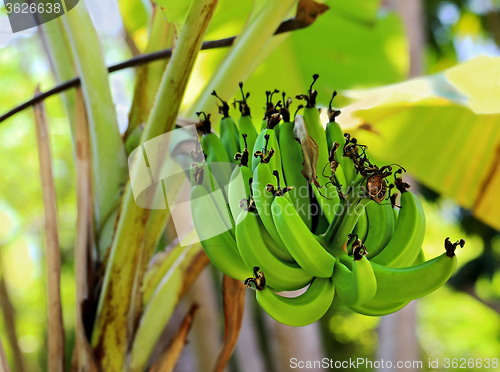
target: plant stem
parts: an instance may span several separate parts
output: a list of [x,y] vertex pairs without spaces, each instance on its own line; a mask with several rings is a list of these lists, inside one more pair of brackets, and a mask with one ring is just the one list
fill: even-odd
[[[103,370],[113,372],[120,372],[124,369],[130,341],[133,337],[130,318],[135,303],[134,288],[137,278],[139,260],[150,210],[141,208],[136,204],[130,184],[128,184],[123,197],[122,210],[111,248],[99,301],[92,339],[92,344]],[[201,0],[193,3],[170,62],[164,75],[157,96],[142,137],[143,142],[153,138],[173,129],[186,86],[208,25],[215,9],[218,0]],[[131,170],[131,179],[137,179],[140,169],[137,160]],[[136,351],[142,356],[152,350],[142,348]],[[146,365],[141,363],[143,369],[136,369],[143,371]],[[168,320],[171,314],[164,313]],[[164,309],[155,309],[155,311],[164,311]],[[154,159],[148,159],[151,163]]]
[[[348,240],[348,236],[352,231],[358,220],[363,208],[373,200],[363,197],[357,197],[349,196],[345,199],[341,199],[341,206],[338,210],[342,211],[341,215],[334,219],[338,222],[333,222],[322,237],[325,244],[330,252],[335,252],[340,250],[344,250],[344,245]],[[354,195],[353,191],[350,195]]]
[[145,308],[140,321],[130,352],[129,372],[140,372],[144,371],[155,346],[164,328],[180,300],[190,287],[193,282],[209,262],[208,258],[198,242],[188,247],[184,248],[178,258],[174,261],[157,287]]

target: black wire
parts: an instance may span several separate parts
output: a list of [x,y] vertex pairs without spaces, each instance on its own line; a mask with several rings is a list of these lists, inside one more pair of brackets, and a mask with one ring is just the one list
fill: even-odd
[[[59,84],[49,90],[39,94],[4,114],[0,118],[0,123],[1,123],[10,117],[29,107],[38,103],[51,96],[62,92],[71,88],[76,87],[82,83],[79,77],[76,77],[72,79]],[[170,58],[172,54],[172,48],[163,50],[134,57],[125,61],[108,67],[108,72],[110,73],[162,59]],[[207,50],[231,46],[236,38],[237,37],[230,37],[228,38],[212,41],[207,41],[202,44],[201,50]],[[299,22],[294,19],[290,19],[281,23],[274,35],[307,27],[306,24]]]

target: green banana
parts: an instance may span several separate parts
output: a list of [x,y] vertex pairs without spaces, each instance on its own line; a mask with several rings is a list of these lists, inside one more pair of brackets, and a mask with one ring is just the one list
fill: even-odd
[[246,200],[246,208],[252,210],[255,208],[252,195],[251,185],[253,178],[253,174],[251,170],[248,166],[249,158],[249,154],[247,144],[247,134],[242,134],[244,145],[242,153],[237,153],[234,157],[235,160],[240,162],[239,166],[234,169],[231,177],[228,189],[228,199],[232,217],[236,219],[241,211],[242,201]]
[[220,126],[220,138],[223,145],[226,150],[230,162],[235,162],[234,155],[240,151],[239,132],[235,122],[229,115],[229,106],[226,101],[222,100],[217,94],[214,90],[211,94],[221,101],[221,106],[219,106],[219,111],[222,115]]
[[[313,280],[313,276],[307,273],[296,263],[289,263],[281,260],[271,252],[280,248],[270,249],[270,245],[277,244],[271,239],[258,215],[247,211],[242,211],[237,219],[236,232],[236,238],[239,251],[242,258],[249,269],[258,266],[265,275],[266,280],[266,284],[276,290],[285,291],[297,290],[306,286]],[[263,238],[267,235],[266,239]]]
[[291,326],[299,327],[308,325],[320,319],[328,310],[333,300],[335,291],[331,278],[315,278],[304,294],[293,298],[280,296],[267,287],[260,291],[257,291],[256,296],[258,302],[263,309],[273,318],[280,323]]
[[220,271],[229,276],[242,281],[251,276],[252,276],[252,271],[248,269],[240,256],[236,242],[221,219],[219,213],[215,204],[204,186],[200,185],[196,185],[192,188],[191,195],[191,211],[194,225],[201,243],[206,253],[210,260]]
[[[238,121],[238,125],[240,136],[239,140],[240,145],[240,149],[244,149],[246,146],[249,150],[253,150],[256,140],[258,135],[250,114],[250,109],[247,103],[250,93],[244,94],[243,89],[243,83],[240,81],[239,85],[242,96],[242,101],[234,101],[239,104],[239,108],[241,115]],[[246,143],[243,139],[242,134],[247,134]]]
[[242,210],[240,202],[244,199],[250,200],[252,194],[251,187],[251,182],[253,175],[249,167],[245,166],[237,166],[233,171],[230,181],[228,189],[228,195],[229,205],[233,218],[237,218]]
[[256,168],[253,174],[252,190],[255,204],[260,217],[264,225],[279,249],[273,252],[278,257],[282,260],[289,262],[294,262],[294,258],[288,251],[275,226],[271,210],[272,203],[275,198],[273,194],[267,190],[267,185],[270,184],[274,185],[276,181],[269,166],[269,164],[261,163]]
[[[360,314],[370,316],[382,316],[390,314],[395,312],[401,309],[407,305],[410,301],[395,302],[391,301],[378,301],[373,299],[362,305],[354,306],[347,306],[352,310]],[[425,257],[422,249],[421,252],[413,264],[414,265],[419,264],[425,261]]]
[[[340,110],[336,110],[332,109],[332,102],[337,93],[335,90],[329,104],[328,112],[329,121],[326,127],[325,132],[327,140],[327,146],[330,150],[336,141],[339,145],[342,150],[345,145],[345,139],[344,134],[339,124],[335,120],[337,116],[341,114]],[[344,186],[349,186],[354,179],[355,170],[350,159],[343,157],[343,151],[337,151],[335,154],[335,159],[339,164],[343,172],[345,183],[340,180],[338,181]]]
[[281,153],[283,171],[286,185],[293,188],[288,193],[299,215],[310,231],[311,230],[312,218],[310,211],[310,202],[308,182],[306,178],[302,174],[300,165],[303,163],[303,156],[300,144],[296,141],[294,133],[294,124],[289,121],[289,117],[288,106],[281,110],[284,120],[281,128],[279,141]]
[[283,242],[290,253],[297,262],[305,271],[314,276],[322,278],[328,278],[332,276],[336,259],[329,253],[325,249],[318,241],[320,238],[311,233],[296,211],[290,201],[286,197],[280,196],[275,197],[271,207],[273,219],[277,230]]
[[[360,213],[359,218],[353,230],[353,234],[358,236],[359,240],[365,241],[366,236],[369,229],[369,222],[366,211],[366,207],[361,214]],[[369,250],[368,253],[371,258],[372,255],[371,250]],[[373,204],[372,202],[368,205]]]
[[222,192],[217,181],[213,178],[206,162],[200,165],[197,164],[194,158],[190,168],[191,180],[191,186],[201,185],[210,192],[210,195],[219,213],[219,217],[224,223],[234,238],[234,223],[230,209],[229,211]]
[[357,313],[368,316],[382,316],[390,314],[398,311],[405,307],[410,301],[399,302],[395,302],[379,301],[372,299],[372,300],[362,305],[353,306],[353,305],[347,306],[352,310]]
[[[317,160],[315,167],[317,180],[309,180],[317,183],[327,189],[322,192],[317,187],[313,187],[313,191],[329,223],[333,221],[335,214],[332,205],[337,205],[337,200],[333,203],[322,195],[331,195],[336,193],[330,191],[330,180],[323,172],[325,165],[329,164],[329,151],[325,131],[321,121],[319,111],[315,106],[316,102],[317,91],[313,89],[313,85],[319,77],[316,73],[313,77],[313,81],[307,94],[296,96],[296,98],[306,100],[307,104],[303,111],[303,117],[308,134],[316,144],[318,149]],[[339,168],[339,175],[344,172]]]
[[252,169],[254,172],[258,164],[263,163],[268,163],[272,171],[277,170],[280,174],[280,183],[284,185],[284,181],[282,175],[282,166],[280,149],[278,143],[275,133],[272,129],[267,128],[259,134],[255,143],[253,151],[252,164]]
[[377,280],[377,292],[373,300],[380,301],[400,302],[413,300],[424,296],[434,291],[446,283],[453,273],[456,267],[457,261],[455,253],[456,248],[459,244],[462,248],[466,241],[462,240],[452,244],[447,237],[445,242],[446,252],[435,258],[416,265],[402,268],[393,268],[371,263]]
[[370,203],[366,206],[365,213],[368,223],[368,228],[365,238],[361,238],[369,253],[370,260],[382,251],[391,239],[394,232],[394,226],[395,226],[392,206],[388,203],[379,204],[377,203]]
[[426,228],[425,215],[422,206],[418,198],[412,192],[406,191],[401,194],[401,206],[402,206],[394,232],[388,243],[379,254],[369,260],[373,263],[390,267],[404,267],[410,265],[418,255],[422,246]]
[[[336,264],[332,278],[338,295],[344,304],[348,306],[354,306],[361,305],[373,299],[377,292],[377,283],[372,266],[365,256],[366,250],[359,239],[356,239],[353,248],[354,259],[351,265],[352,270],[349,270],[342,262],[342,258]],[[344,260],[353,260],[350,256],[344,255]]]
[[[210,172],[220,186],[226,200],[227,200],[226,188],[227,184],[230,179],[233,168],[231,164],[225,148],[220,138],[215,133],[211,132],[211,128],[210,115],[205,115],[201,128],[204,133],[201,140],[202,149],[206,155],[206,160],[208,163]],[[205,113],[197,113],[201,115]]]
[[[267,128],[269,128],[269,120],[279,112],[276,108],[273,102],[272,98],[274,94],[279,93],[279,90],[275,89],[273,92],[269,91],[266,91],[266,109],[263,121],[262,122],[260,130],[261,132],[263,131]],[[272,128],[273,128],[279,124],[279,117],[277,117],[277,121],[273,124]],[[276,134],[276,138],[279,138],[279,134],[278,130],[274,133]]]

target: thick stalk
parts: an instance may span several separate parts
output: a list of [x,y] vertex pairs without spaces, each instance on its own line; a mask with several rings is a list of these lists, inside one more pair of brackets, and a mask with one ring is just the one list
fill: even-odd
[[[149,113],[154,102],[162,76],[167,66],[168,59],[163,59],[142,66],[138,68],[133,100],[129,115],[129,125],[125,134],[125,138],[137,127],[147,121]],[[153,5],[153,11],[150,22],[150,35],[147,47],[144,53],[150,53],[169,48],[173,45],[174,27],[166,21],[158,5]]]
[[[98,306],[92,341],[96,356],[101,362],[104,371],[121,371],[124,366],[129,342],[133,335],[129,327],[129,317],[131,313],[134,283],[137,275],[138,263],[150,210],[137,207],[130,184],[128,184],[124,195],[121,214],[111,249]],[[144,142],[173,129],[186,86],[208,25],[217,4],[217,0],[204,0],[194,2],[182,31],[171,60],[163,77],[156,100],[142,136]],[[130,172],[133,180],[140,171],[137,161]],[[140,354],[149,352],[145,349],[137,352]]]
[[200,244],[197,243],[186,248],[175,261],[161,281],[143,312],[130,352],[129,372],[140,372],[144,371],[156,344],[173,312],[193,282],[207,265],[209,261]]
[[[323,241],[330,252],[336,252],[334,251],[344,250],[344,246],[347,242],[348,236],[353,230],[358,220],[363,208],[373,200],[363,197],[348,196],[347,199],[341,199],[340,207],[336,210],[342,213],[334,219],[338,222],[331,224],[323,236]],[[354,195],[353,191],[350,195]]]
[[176,120],[189,78],[192,71],[197,54],[201,48],[202,41],[214,10],[219,0],[203,0],[194,2],[175,48],[172,58],[163,77],[157,94],[155,103],[148,119],[142,139],[143,142],[174,129]]
[[259,55],[268,41],[276,31],[280,23],[297,0],[268,0],[254,19],[248,24],[234,43],[224,61],[220,64],[203,90],[188,111],[186,116],[193,116],[194,113],[201,110],[211,114],[214,119],[218,114],[218,110],[214,102],[214,97],[210,94],[214,89],[222,97],[232,97],[238,88],[238,82],[242,81],[252,73],[255,60]]

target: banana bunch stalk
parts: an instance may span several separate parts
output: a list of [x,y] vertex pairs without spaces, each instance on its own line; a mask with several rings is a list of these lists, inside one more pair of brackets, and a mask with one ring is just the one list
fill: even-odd
[[[426,221],[421,203],[402,179],[403,167],[393,172],[394,164],[379,166],[371,162],[366,153],[366,147],[343,131],[335,120],[341,111],[332,109],[330,100],[328,112],[329,122],[324,126],[316,106],[317,92],[312,88],[319,75],[314,75],[309,92],[295,97],[306,102],[300,105],[293,118],[290,113],[291,99],[282,94],[282,100],[272,103],[275,92],[266,92],[266,109],[261,131],[257,134],[247,102],[250,93],[245,94],[240,82],[242,100],[233,102],[239,105],[241,115],[237,124],[229,115],[229,105],[213,91],[222,112],[220,137],[211,130],[210,116],[205,116],[199,127],[202,133],[201,147],[192,153],[191,182],[191,206],[193,222],[205,252],[216,267],[226,275],[241,280],[256,292],[257,301],[266,312],[277,321],[292,326],[305,326],[321,318],[330,307],[336,293],[345,305],[358,313],[374,316],[386,315],[401,309],[411,301],[435,291],[449,279],[456,267],[455,249],[464,246],[464,239],[453,243],[446,237],[444,254],[426,262],[422,250]],[[299,290],[300,295],[291,296],[287,292]],[[396,205],[396,195],[400,192],[400,205]]]

